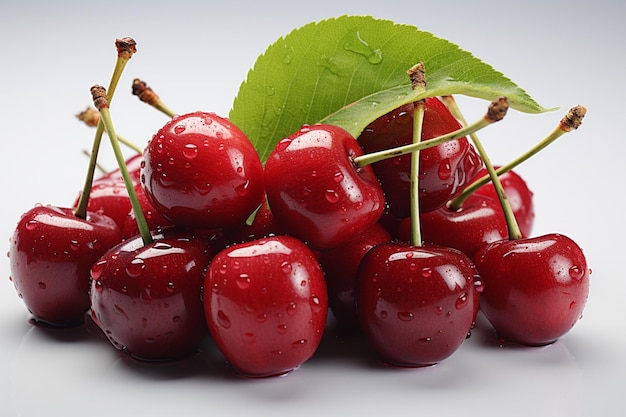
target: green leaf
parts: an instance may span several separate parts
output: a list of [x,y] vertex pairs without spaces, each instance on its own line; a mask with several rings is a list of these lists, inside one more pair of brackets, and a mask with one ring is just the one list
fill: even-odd
[[[278,141],[296,131],[304,124],[313,124],[323,121],[344,127],[356,137],[368,123],[396,107],[426,96],[461,94],[487,100],[506,95],[511,107],[523,112],[536,113],[547,111],[507,77],[453,43],[411,26],[365,16],[343,16],[305,25],[278,39],[259,57],[240,88],[229,115],[230,120],[247,134],[264,162]],[[412,91],[406,71],[419,61],[424,63],[427,82],[426,91]]]

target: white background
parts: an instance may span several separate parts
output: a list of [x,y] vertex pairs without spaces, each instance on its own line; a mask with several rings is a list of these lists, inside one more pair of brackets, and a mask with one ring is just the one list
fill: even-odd
[[[414,370],[388,369],[379,365],[359,339],[340,340],[330,331],[315,358],[287,377],[258,381],[241,380],[233,375],[214,351],[172,366],[146,367],[128,360],[89,330],[51,332],[33,326],[9,279],[8,260],[0,262],[0,412],[1,416],[84,415],[201,416],[227,411],[229,415],[404,415],[555,416],[624,415],[623,391],[626,381],[624,305],[626,294],[622,248],[625,234],[623,167],[626,155],[624,123],[625,3],[605,0],[553,3],[533,0],[507,3],[487,1],[408,2],[404,1],[355,1],[277,2],[119,1],[69,2],[19,1],[0,5],[0,145],[2,193],[0,231],[6,246],[20,215],[38,202],[70,206],[82,186],[87,160],[80,151],[90,148],[93,132],[73,117],[91,103],[89,87],[96,83],[107,85],[115,61],[114,38],[131,35],[139,46],[123,77],[112,110],[117,132],[142,146],[165,121],[164,116],[140,103],[129,91],[132,78],[144,78],[175,111],[207,110],[227,115],[237,90],[258,55],[272,42],[304,23],[345,14],[365,14],[410,24],[454,42],[507,75],[545,107],[561,106],[560,111],[534,116],[511,111],[504,121],[480,134],[495,163],[507,161],[550,132],[568,108],[581,103],[589,109],[582,127],[558,141],[518,170],[536,194],[536,234],[558,232],[569,235],[583,247],[593,271],[590,296],[583,318],[566,337],[549,347],[534,349],[496,345],[488,329],[476,332],[453,356],[433,368]],[[462,100],[469,120],[481,116],[486,103]],[[114,167],[113,158],[103,150],[103,164]]]

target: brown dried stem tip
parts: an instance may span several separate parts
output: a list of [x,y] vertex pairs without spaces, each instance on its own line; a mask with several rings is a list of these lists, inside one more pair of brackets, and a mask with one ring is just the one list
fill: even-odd
[[118,53],[118,57],[123,58],[129,60],[133,54],[137,52],[135,40],[129,37],[125,37],[120,39],[116,39],[115,44]]
[[159,102],[160,98],[145,82],[135,77],[132,84],[132,94],[138,97],[142,101],[150,105],[155,106]]
[[583,118],[586,114],[586,107],[579,105],[570,109],[560,122],[559,128],[566,132],[570,132],[577,129],[582,123]]
[[104,108],[108,108],[109,106],[108,100],[105,88],[99,85],[93,85],[90,90],[92,95],[94,105],[98,111],[102,110]]
[[407,75],[408,74],[411,81],[412,88],[415,90],[417,87],[425,88],[426,84],[425,68],[423,62],[419,62],[421,63],[416,64],[407,71]]
[[508,99],[505,97],[499,97],[491,102],[488,109],[487,113],[484,117],[491,123],[498,122],[504,118],[508,110],[509,106]]
[[85,110],[76,115],[78,119],[86,124],[91,127],[96,127],[100,119],[100,113],[95,109],[91,107],[87,107]]

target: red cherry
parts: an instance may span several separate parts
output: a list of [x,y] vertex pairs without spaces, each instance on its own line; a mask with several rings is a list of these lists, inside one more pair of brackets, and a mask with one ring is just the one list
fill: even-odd
[[195,112],[172,118],[150,140],[144,153],[144,165],[142,171],[142,183],[153,206],[160,211],[165,218],[178,225],[205,228],[232,228],[241,226],[263,200],[263,169],[258,154],[243,132],[227,120],[212,113]]
[[382,225],[376,223],[359,234],[352,240],[336,248],[320,252],[318,258],[325,274],[328,289],[329,305],[338,323],[343,330],[353,331],[361,328],[360,327],[355,307],[354,288],[358,268],[365,254],[376,245],[388,242],[392,239],[390,235]]
[[296,368],[312,357],[321,341],[326,322],[328,307],[327,292],[322,270],[312,251],[301,241],[292,237],[281,235],[233,245],[218,253],[211,263],[205,283],[204,297],[206,318],[212,336],[218,348],[237,371],[247,376],[260,377],[284,374]]
[[479,294],[475,284],[476,268],[470,259],[459,251],[448,248],[429,246],[418,247],[400,243],[388,243],[374,247],[366,254],[358,271],[355,289],[356,308],[365,334],[384,362],[399,366],[415,367],[435,364],[452,355],[463,343],[474,323],[476,300]]
[[92,265],[91,272],[91,316],[93,320],[116,348],[125,351],[135,358],[152,361],[174,360],[195,353],[200,342],[208,333],[204,316],[202,297],[202,288],[208,264],[214,253],[207,241],[188,232],[175,229],[166,229],[160,234],[155,235],[152,243],[146,246],[139,235],[112,248]]
[[323,250],[341,245],[378,221],[384,208],[384,195],[372,168],[368,166],[356,169],[351,159],[363,153],[355,139],[346,131],[339,127],[327,125],[304,126],[300,131],[280,141],[268,158],[265,167],[265,184],[269,205],[276,218],[288,233],[300,238],[316,249]]
[[[465,137],[420,151],[420,207],[422,212],[431,211],[442,206],[461,192],[482,166],[481,159]],[[413,141],[413,104],[407,104],[381,117],[368,126],[359,137],[358,141],[366,154],[385,149],[389,149],[408,144]],[[390,213],[401,219],[410,216],[410,186],[411,172],[410,168],[411,154],[405,155],[374,163],[373,168],[381,183],[389,206]],[[426,98],[421,140],[425,141],[459,129],[461,125],[437,97]]]
[[89,308],[89,270],[92,264],[111,247],[119,243],[122,239],[119,228],[113,220],[103,215],[88,212],[86,219],[77,218],[72,209],[39,204],[22,215],[13,234],[9,251],[11,278],[20,297],[36,320],[56,326],[72,326],[82,323]]
[[590,271],[581,248],[568,237],[558,234],[549,234],[538,237],[499,241],[489,244],[476,254],[475,260],[484,288],[480,303],[485,316],[494,327],[499,337],[526,345],[535,346],[550,344],[566,334],[580,318],[588,296]]
[[[508,238],[508,231],[504,215],[499,202],[488,197],[474,193],[467,198],[460,209],[454,210],[446,206],[430,212],[420,214],[420,220],[422,240],[427,243],[442,246],[456,248],[472,258],[476,252],[488,243]],[[411,242],[411,218],[406,218],[400,224],[398,232],[398,240]]]

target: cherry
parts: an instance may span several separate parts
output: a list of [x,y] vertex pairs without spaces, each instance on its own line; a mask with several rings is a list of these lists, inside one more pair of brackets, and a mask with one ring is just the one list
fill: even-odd
[[265,184],[269,205],[275,217],[286,231],[308,243],[313,248],[322,250],[338,246],[350,240],[354,236],[377,222],[384,208],[384,195],[372,168],[368,166],[357,168],[351,159],[363,154],[355,139],[346,131],[339,127],[328,125],[313,125],[304,127],[278,143],[268,158],[265,165]]
[[[476,174],[482,166],[482,162],[466,137],[455,140],[421,151],[420,164],[420,207],[423,212],[430,211],[442,206],[461,192],[463,188]],[[381,117],[368,126],[358,138],[359,143],[366,153],[392,148],[411,143],[413,132],[413,104],[409,103]],[[410,200],[409,190],[411,177],[410,172],[411,155],[405,155],[379,162],[372,165],[383,187],[390,213],[401,219],[409,216]],[[421,141],[425,141],[459,129],[461,125],[451,114],[443,103],[436,97],[426,98]]]
[[325,328],[328,308],[327,291],[322,270],[314,254],[302,241],[290,236],[280,235],[232,245],[218,253],[211,262],[204,286],[204,298],[206,319],[212,336],[217,346],[231,365],[244,376],[263,377],[285,374],[296,368],[312,357],[319,345]]
[[11,277],[18,294],[36,320],[55,326],[73,326],[82,323],[85,315],[89,308],[89,269],[98,258],[111,247],[119,243],[122,238],[119,228],[114,221],[106,216],[95,213],[87,212],[85,220],[76,216],[73,209],[49,205],[38,205],[24,213],[18,223],[12,237],[9,252]]
[[328,290],[329,306],[339,326],[345,331],[354,331],[360,329],[359,322],[355,308],[354,287],[358,268],[365,254],[376,245],[391,241],[391,236],[381,224],[376,223],[358,234],[350,241],[336,248],[320,252],[318,256],[319,261],[324,271]]
[[175,228],[169,228],[153,236],[153,242],[146,245],[139,235],[129,239],[112,248],[95,262],[91,270],[91,317],[115,347],[141,360],[157,361],[174,360],[194,353],[208,332],[204,316],[202,289],[207,268],[214,251],[206,239]]
[[484,287],[480,302],[482,311],[495,329],[499,337],[526,345],[539,346],[552,343],[568,332],[580,318],[588,296],[590,271],[582,250],[572,239],[560,234],[549,234],[537,237],[503,240],[489,244],[476,254],[475,259]]
[[206,228],[224,227],[233,228],[241,226],[263,200],[263,169],[258,154],[244,133],[226,119],[215,114],[197,111],[172,118],[150,140],[144,152],[144,163],[142,171],[142,184],[151,203],[166,219],[178,225]]
[[440,362],[454,353],[463,343],[474,323],[477,301],[479,294],[474,280],[478,273],[472,261],[463,253],[454,249],[428,245],[416,246],[400,242],[392,242],[376,246],[366,253],[358,271],[355,287],[356,308],[365,334],[383,361],[392,365],[412,367],[427,366]]

